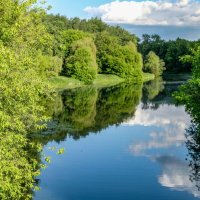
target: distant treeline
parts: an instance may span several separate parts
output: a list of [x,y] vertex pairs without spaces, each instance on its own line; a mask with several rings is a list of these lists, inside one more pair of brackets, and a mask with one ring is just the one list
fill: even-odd
[[200,45],[200,40],[196,41],[191,41],[184,39],[178,38],[175,40],[171,40],[167,41],[163,40],[160,36],[156,34],[152,35],[144,34],[142,37],[141,41],[139,43],[139,50],[142,54],[144,58],[148,55],[149,51],[152,51],[156,53],[165,63],[165,67],[167,72],[172,72],[176,73],[183,72],[191,72],[192,65],[191,62],[183,62],[181,58],[182,57],[186,55],[192,55],[192,51],[191,50],[199,45]]
[[[183,72],[190,72],[192,67],[191,63],[181,61],[181,57],[185,55],[190,55],[192,50],[195,46],[199,45],[200,41],[190,41],[178,38],[175,40],[164,41],[160,36],[155,34],[153,35],[144,34],[140,40],[137,36],[118,26],[111,26],[105,23],[100,19],[96,18],[88,19],[90,20],[75,18],[68,18],[64,16],[50,14],[45,16],[43,20],[48,32],[53,36],[52,50],[54,56],[57,56],[63,59],[62,75],[70,76],[76,72],[71,72],[69,64],[73,65],[78,56],[80,58],[80,52],[70,51],[73,45],[78,41],[82,40],[82,47],[80,48],[90,46],[90,53],[93,52],[93,55],[90,55],[90,62],[80,60],[78,62],[82,67],[84,62],[88,66],[93,66],[93,73],[89,73],[89,76],[94,76],[96,69],[98,73],[115,74],[121,77],[128,79],[133,76],[139,77],[142,68],[144,72],[154,73],[158,77],[163,71],[176,73]],[[75,58],[66,60],[67,56],[75,54]],[[75,74],[75,78],[85,81],[83,77],[77,76]],[[94,57],[96,52],[97,57],[96,64]],[[91,38],[90,41],[86,42],[86,38]],[[71,38],[69,41],[67,38],[71,34]],[[66,32],[71,30],[70,34]],[[67,51],[70,54],[66,54]],[[87,75],[82,71],[83,74]],[[74,34],[77,36],[72,36]],[[142,54],[142,59],[140,54]]]

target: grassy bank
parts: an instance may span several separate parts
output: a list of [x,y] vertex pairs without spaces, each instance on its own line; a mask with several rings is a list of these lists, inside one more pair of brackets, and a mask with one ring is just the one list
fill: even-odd
[[[52,77],[50,80],[51,85],[57,89],[71,89],[85,86],[85,84],[84,83],[80,81],[75,79],[62,76],[58,76],[56,77]],[[115,75],[98,74],[92,85],[95,87],[100,88],[107,87],[119,84],[119,83],[124,82],[124,79],[119,77]],[[143,81],[146,82],[155,78],[153,74],[143,73]]]
[[99,88],[111,86],[118,84],[125,81],[124,80],[124,79],[119,77],[115,75],[114,75],[98,74],[96,79],[94,80],[93,84],[94,86]]
[[58,76],[50,78],[50,83],[54,88],[59,89],[71,89],[84,86],[84,83],[76,79],[66,77],[62,76]]
[[[52,77],[50,80],[51,85],[57,89],[71,89],[79,87],[82,87],[86,85],[84,83],[80,81],[75,79],[62,76],[58,76],[56,77]],[[125,80],[117,76],[113,75],[98,74],[96,79],[94,81],[92,85],[99,88],[107,87],[115,85],[120,83],[124,81]]]

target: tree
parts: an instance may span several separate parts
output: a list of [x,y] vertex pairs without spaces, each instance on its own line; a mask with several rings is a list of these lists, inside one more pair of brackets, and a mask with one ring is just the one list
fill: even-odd
[[192,42],[188,41],[184,39],[177,38],[175,41],[169,41],[167,45],[168,46],[167,51],[165,55],[164,59],[166,63],[166,67],[168,71],[181,72],[181,71],[190,72],[191,70],[191,64],[187,62],[183,63],[180,59],[182,56],[190,54],[190,50],[192,46]]
[[164,68],[165,70],[164,65],[165,65],[164,61],[157,56],[153,51],[150,51],[146,57],[145,61],[144,62],[144,72],[152,73],[153,74],[157,77],[161,75],[162,75]]
[[192,79],[190,80],[185,84],[180,87],[179,91],[174,94],[175,98],[176,98],[177,102],[185,105],[186,109],[192,117],[194,121],[198,126],[200,122],[200,76],[200,46],[197,46],[196,48],[191,51],[191,55],[187,55],[181,58],[182,62],[189,62],[191,63],[193,67],[192,72]]
[[184,63],[180,61],[180,57],[191,54],[190,49],[193,48],[196,43],[199,43],[196,41],[197,42],[190,41],[183,39],[177,38],[176,40],[172,41],[173,40],[168,41],[164,41],[164,40],[160,38],[160,36],[155,34],[153,35],[144,34],[142,38],[142,42],[140,43],[139,44],[139,50],[142,54],[144,59],[151,50],[165,62],[166,71],[171,72],[177,72],[175,73],[182,72],[190,72],[191,70],[191,63],[186,62]]
[[191,63],[193,68],[192,69],[192,74],[194,79],[199,79],[200,77],[200,45],[198,45],[193,49],[191,49],[191,51],[190,55],[186,55],[182,57],[181,57],[180,61],[184,63],[186,62],[187,63]]
[[[1,24],[0,29],[0,113],[0,167],[1,171],[0,176],[0,199],[32,199],[31,191],[37,186],[35,179],[39,174],[40,165],[40,161],[37,156],[41,150],[41,145],[32,141],[28,135],[41,129],[45,126],[44,122],[48,119],[45,114],[45,108],[41,102],[41,97],[45,96],[47,97],[51,90],[46,81],[46,76],[42,69],[38,60],[38,56],[50,56],[51,50],[49,41],[51,38],[41,21],[41,16],[45,13],[42,9],[34,7],[35,0],[31,0],[17,1],[10,0],[0,2],[0,20]],[[45,70],[49,67],[44,66]]]
[[137,39],[136,36],[130,33],[126,30],[122,28],[119,26],[111,26],[107,24],[100,19],[96,17],[97,18],[92,18],[88,20],[83,19],[75,18],[68,19],[67,17],[58,15],[54,15],[50,14],[52,15],[45,15],[43,18],[43,22],[47,28],[48,31],[54,39],[53,42],[53,55],[61,56],[62,58],[63,53],[62,49],[63,37],[62,32],[70,29],[75,30],[80,30],[84,32],[92,33],[93,34],[100,33],[105,31],[109,33],[109,34],[118,38],[121,45],[124,45],[131,41],[135,44],[137,43]]
[[97,73],[96,53],[96,48],[94,43],[92,39],[90,38],[83,38],[85,39],[78,40],[72,43],[69,49],[68,55],[65,60],[65,66],[64,64],[63,74],[67,76],[75,78],[84,82],[87,84],[91,84],[96,77]]
[[110,74],[114,74],[124,78],[129,81],[140,80],[142,79],[142,59],[141,55],[137,52],[137,48],[133,42],[130,42],[125,45],[121,45],[120,42],[119,38],[114,36],[110,36],[108,32],[103,32],[96,35],[95,43],[97,47],[97,59],[100,73]]

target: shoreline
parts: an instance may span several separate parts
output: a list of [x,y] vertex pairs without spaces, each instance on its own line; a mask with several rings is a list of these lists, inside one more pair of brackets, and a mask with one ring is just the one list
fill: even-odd
[[[62,76],[51,77],[49,82],[56,90],[73,89],[81,87],[90,86],[101,88],[113,86],[126,81],[126,80],[115,75],[103,74],[98,74],[96,79],[94,80],[93,84],[87,85],[84,83],[76,79]],[[147,82],[153,80],[154,80],[155,76],[152,74],[147,73],[143,73],[143,82]]]

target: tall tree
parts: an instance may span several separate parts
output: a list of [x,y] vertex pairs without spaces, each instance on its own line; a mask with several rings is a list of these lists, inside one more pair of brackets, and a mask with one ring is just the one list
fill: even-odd
[[165,71],[164,65],[165,67],[165,65],[164,61],[157,56],[153,51],[150,51],[146,57],[145,61],[144,62],[144,70],[143,68],[144,72],[146,72],[151,73],[155,75],[155,77],[161,76],[163,72],[164,69]]

